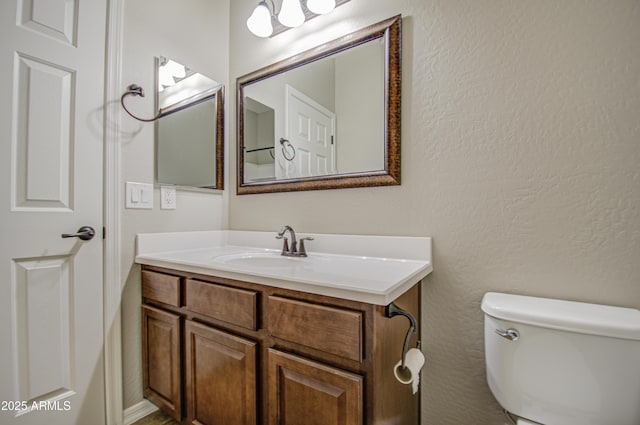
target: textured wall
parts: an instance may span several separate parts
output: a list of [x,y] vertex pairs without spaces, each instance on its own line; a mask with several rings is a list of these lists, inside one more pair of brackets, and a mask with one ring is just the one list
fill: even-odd
[[[428,362],[423,375],[423,425],[496,425],[504,422],[485,382],[481,296],[487,291],[503,291],[640,308],[640,42],[640,3],[636,0],[595,1],[417,0],[353,0],[330,14],[269,40],[256,39],[246,29],[245,22],[256,2],[252,0],[231,1],[230,79],[237,77],[322,42],[396,14],[403,14],[402,186],[397,187],[235,196],[235,180],[231,181],[229,219],[231,229],[276,230],[285,222],[302,232],[408,235],[434,236],[434,273],[424,281],[422,339]],[[235,117],[235,98],[231,98],[229,111]]]
[[[122,83],[125,87],[132,83],[140,84],[146,91],[146,97],[126,100],[131,109],[137,109],[142,116],[153,116],[154,66],[154,56],[163,55],[182,63],[227,86],[227,98],[234,91],[228,87],[229,5],[227,0],[185,0],[178,2],[170,0],[126,0],[124,18]],[[122,308],[124,407],[129,407],[142,400],[141,337],[140,308],[141,300],[139,267],[133,264],[136,233],[196,230],[213,230],[226,228],[226,194],[219,193],[177,190],[177,210],[159,210],[159,190],[155,189],[153,210],[123,210],[122,249],[123,291]],[[123,113],[122,124],[122,186],[127,181],[153,183],[155,179],[154,162],[154,124],[138,123]]]

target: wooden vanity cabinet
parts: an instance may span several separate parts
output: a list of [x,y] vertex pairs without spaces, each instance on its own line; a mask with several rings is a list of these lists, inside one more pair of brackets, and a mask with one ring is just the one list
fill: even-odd
[[[400,357],[409,322],[403,318],[388,319],[384,315],[384,307],[341,299],[150,266],[143,266],[143,344],[145,397],[184,424],[225,425],[419,425],[419,394],[413,396],[410,385],[402,385],[394,379],[393,368]],[[395,302],[419,318],[419,284],[415,286]]]
[[269,348],[268,353],[268,404],[269,408],[267,425],[290,425],[361,425],[363,421],[363,377],[328,365]]
[[176,420],[181,420],[182,408],[181,373],[182,366],[181,355],[181,320],[180,316],[146,305],[142,305],[142,323],[143,371],[143,395]]
[[187,319],[185,326],[186,381],[187,411],[187,424],[223,424],[256,425],[256,373],[257,343]]

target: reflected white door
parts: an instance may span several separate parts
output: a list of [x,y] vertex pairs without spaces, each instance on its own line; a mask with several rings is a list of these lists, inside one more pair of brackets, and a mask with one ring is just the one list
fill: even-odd
[[[335,114],[324,107],[314,100],[289,85],[286,85],[286,137],[295,148],[295,157],[293,154],[294,150],[290,150],[287,146],[283,146],[284,154],[278,145],[276,151],[278,158],[278,163],[285,168],[285,174],[286,178],[293,178],[326,175],[336,173],[335,144]],[[286,155],[294,160],[289,161],[282,156]]]
[[[102,212],[104,67],[107,0],[1,0],[0,12],[0,238],[0,422],[6,425],[88,425],[105,423],[103,345]],[[98,233],[93,240],[63,239],[61,233],[75,233],[82,226],[92,226]]]

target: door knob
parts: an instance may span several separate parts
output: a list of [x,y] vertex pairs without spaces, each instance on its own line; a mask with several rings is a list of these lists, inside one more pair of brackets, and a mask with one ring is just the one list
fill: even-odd
[[88,226],[82,226],[82,227],[78,229],[76,233],[68,234],[62,234],[61,237],[64,238],[71,238],[76,237],[82,240],[87,241],[92,239],[95,235],[95,231],[92,227]]

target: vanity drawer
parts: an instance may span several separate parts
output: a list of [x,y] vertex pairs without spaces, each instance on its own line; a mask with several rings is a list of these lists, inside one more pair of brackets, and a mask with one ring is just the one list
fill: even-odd
[[269,296],[268,301],[268,331],[273,336],[355,361],[362,361],[363,321],[363,316],[362,312],[326,306],[274,296]]
[[174,306],[179,307],[180,305],[180,277],[151,271],[142,271],[142,296],[145,298]]
[[257,310],[258,292],[230,287],[191,279],[187,279],[186,284],[186,296],[185,305],[191,311],[198,313],[229,323],[253,330],[257,329]]

